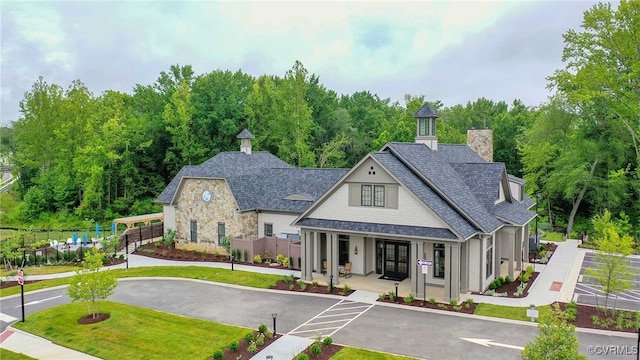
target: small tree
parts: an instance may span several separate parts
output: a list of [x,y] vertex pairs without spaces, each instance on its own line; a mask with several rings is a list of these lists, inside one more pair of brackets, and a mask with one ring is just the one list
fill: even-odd
[[174,246],[175,242],[176,231],[172,229],[167,229],[164,235],[163,234],[162,242],[170,249]]
[[569,360],[587,360],[586,356],[579,353],[579,345],[574,326],[568,323],[566,319],[566,314],[560,310],[558,304],[554,304],[553,313],[548,317],[543,318],[539,325],[540,332],[538,337],[532,342],[526,345],[522,353],[522,360],[554,360],[558,359]]
[[78,271],[71,279],[68,289],[68,296],[74,301],[86,301],[89,314],[95,319],[100,310],[100,300],[103,300],[112,295],[117,285],[117,279],[114,272],[109,271],[100,271],[103,263],[104,254],[99,252],[94,246],[91,252],[88,252],[83,263],[83,269]]
[[596,234],[596,241],[599,251],[596,255],[598,262],[595,268],[588,268],[585,273],[589,276],[593,277],[602,288],[605,295],[604,309],[606,314],[608,307],[608,300],[610,295],[630,289],[635,275],[627,256],[633,252],[633,239],[628,234],[623,232],[629,230],[619,226],[612,218],[608,210],[601,216],[595,216],[592,220]]

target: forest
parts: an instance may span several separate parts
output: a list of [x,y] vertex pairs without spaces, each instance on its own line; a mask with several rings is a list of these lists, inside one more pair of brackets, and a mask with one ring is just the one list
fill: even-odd
[[588,219],[606,209],[630,219],[635,230],[640,228],[640,181],[638,177],[640,132],[640,1],[622,1],[615,10],[610,4],[598,4],[584,13],[582,28],[565,32],[562,59],[565,65],[547,78],[552,95],[546,103],[530,107],[517,100],[510,103],[482,98],[466,104],[450,105],[419,95],[406,95],[403,103],[381,98],[365,90],[341,95],[321,84],[319,75],[311,73],[297,60],[285,74],[253,76],[238,70],[218,70],[196,75],[189,65],[171,65],[153,84],[137,84],[130,93],[110,91],[95,95],[79,79],[66,86],[50,83],[40,76],[20,103],[21,117],[8,128],[0,129],[2,151],[11,153],[10,160],[19,179],[12,189],[20,200],[13,209],[0,214],[2,225],[29,224],[42,227],[61,218],[96,221],[161,210],[154,200],[172,178],[184,165],[197,165],[221,151],[238,151],[237,134],[246,127],[255,135],[253,150],[269,151],[296,167],[351,167],[367,153],[378,150],[388,141],[413,142],[416,129],[413,114],[426,100],[442,114],[437,129],[439,143],[465,143],[468,128],[492,128],[494,136],[494,161],[505,163],[509,173],[525,179],[527,194],[539,200],[541,220],[574,236],[590,229]]

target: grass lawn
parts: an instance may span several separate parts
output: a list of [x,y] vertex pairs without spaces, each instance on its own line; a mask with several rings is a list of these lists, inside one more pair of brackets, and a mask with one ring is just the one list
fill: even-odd
[[564,242],[565,240],[563,234],[559,232],[545,232],[543,236],[540,238],[543,240],[558,242]]
[[[524,321],[530,321],[530,318],[526,316],[526,311],[529,307],[512,307],[482,303],[477,306],[474,315],[478,315]],[[552,309],[550,305],[535,307],[539,312],[539,318],[545,316],[551,315]]]
[[16,353],[2,348],[0,348],[0,359],[5,360],[37,360],[33,358],[20,353]]
[[356,359],[379,360],[410,360],[414,358],[397,355],[390,354],[378,352],[362,349],[356,348],[346,347],[341,350],[335,355],[330,359],[335,360],[347,360]]
[[[116,272],[118,278],[137,277],[172,277],[198,279],[258,288],[269,288],[283,277],[280,275],[276,275],[257,273],[238,270],[232,271],[228,269],[215,268],[191,266],[163,266],[161,267],[145,267],[125,269],[120,269],[108,270]],[[24,285],[25,292],[62,285],[68,284],[70,278],[59,278],[57,279],[45,280]],[[20,293],[20,286],[15,286],[0,290],[0,297],[12,295]]]
[[248,329],[179,316],[133,306],[104,301],[100,312],[112,314],[108,320],[96,324],[80,325],[76,321],[88,313],[86,307],[75,304],[66,304],[43,310],[28,317],[25,323],[18,322],[12,326],[49,339],[57,344],[104,359],[206,359],[212,356],[214,350],[226,347],[234,340],[239,340],[252,330]]

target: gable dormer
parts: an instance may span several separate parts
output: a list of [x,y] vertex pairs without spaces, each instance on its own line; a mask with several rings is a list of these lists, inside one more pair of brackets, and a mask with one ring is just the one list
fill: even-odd
[[420,109],[413,114],[413,117],[416,118],[417,130],[417,135],[415,139],[415,143],[421,143],[427,145],[432,150],[437,150],[438,140],[437,141],[436,131],[437,125],[436,121],[440,114],[429,104],[425,103]]

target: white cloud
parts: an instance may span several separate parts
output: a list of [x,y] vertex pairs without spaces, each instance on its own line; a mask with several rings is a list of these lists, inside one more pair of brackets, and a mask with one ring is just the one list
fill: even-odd
[[498,100],[510,96],[536,105],[547,97],[544,77],[561,65],[562,33],[579,25],[583,12],[592,4],[581,2],[476,1],[421,1],[399,2],[386,1],[300,2],[267,1],[259,2],[196,1],[186,2],[124,1],[120,2],[2,2],[2,53],[1,57],[2,101],[1,121],[16,120],[19,98],[40,75],[65,87],[74,79],[81,79],[96,95],[107,89],[130,91],[135,84],[149,84],[172,64],[192,65],[198,75],[218,69],[243,70],[256,76],[267,73],[282,76],[298,59],[329,88],[345,94],[364,89],[399,101],[408,93],[443,100],[447,106],[483,97]]

